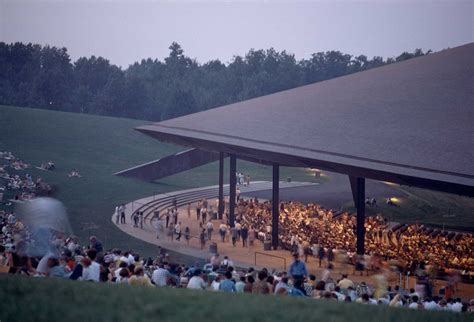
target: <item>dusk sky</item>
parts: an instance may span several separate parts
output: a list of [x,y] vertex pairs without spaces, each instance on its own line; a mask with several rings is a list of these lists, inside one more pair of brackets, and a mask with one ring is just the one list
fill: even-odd
[[472,42],[474,30],[474,1],[401,1],[308,1],[304,2],[286,1],[134,1],[48,1],[0,0],[0,42],[30,42],[68,48],[73,61],[82,56],[102,56],[123,67],[147,57],[162,59],[169,54],[168,46],[175,40],[182,46],[186,54],[202,63],[212,59],[229,62],[234,55],[244,55],[250,48],[261,49],[273,48],[294,53],[297,59],[309,58],[311,54],[319,51],[336,50],[355,55],[393,57],[404,51],[412,51],[417,48],[437,50]]

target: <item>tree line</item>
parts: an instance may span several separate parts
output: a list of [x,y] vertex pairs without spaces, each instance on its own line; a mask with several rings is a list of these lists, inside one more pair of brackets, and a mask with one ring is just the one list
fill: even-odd
[[158,121],[212,108],[364,70],[428,54],[419,49],[411,53],[405,52],[394,58],[383,59],[377,56],[370,59],[364,55],[354,56],[337,51],[329,51],[312,54],[309,59],[296,60],[293,54],[283,51],[279,52],[272,48],[267,50],[250,50],[243,56],[235,56],[228,65],[218,60],[212,60],[202,64],[185,55],[180,45],[175,42],[171,44],[169,56],[162,61],[150,58],[141,60],[124,69],[110,63],[106,58],[93,56],[80,58],[72,62],[66,48],[60,48],[35,44],[14,43],[8,44],[0,41],[0,104],[31,107],[82,113],[115,116]]

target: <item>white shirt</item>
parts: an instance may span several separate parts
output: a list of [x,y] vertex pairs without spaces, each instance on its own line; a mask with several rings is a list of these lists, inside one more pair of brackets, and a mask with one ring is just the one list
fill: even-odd
[[131,262],[129,262],[129,258],[124,256],[121,256],[119,260],[120,262],[124,262],[128,265],[127,266],[131,264]]
[[170,275],[169,271],[163,268],[158,268],[153,272],[152,277],[152,279],[156,286],[166,286],[168,277]]
[[99,282],[100,278],[100,266],[97,262],[93,261],[92,261],[91,265],[87,268],[83,270],[83,280]]
[[214,280],[211,284],[211,290],[214,291],[219,291],[220,282],[218,282]]
[[429,301],[431,302],[424,302],[424,308],[427,310],[440,310],[440,306],[434,301]]
[[408,307],[411,309],[418,309],[418,303],[414,302],[412,302]]
[[206,288],[206,284],[204,280],[199,276],[193,276],[189,281],[187,287],[189,289],[204,289]]
[[122,267],[118,267],[114,272],[114,277],[115,275],[116,279],[119,279],[120,277],[120,273],[123,268]]
[[462,310],[462,303],[456,302],[457,303],[453,303],[450,307],[451,311],[460,313]]
[[131,265],[135,263],[135,260],[133,255],[131,254],[129,254],[128,257],[128,261],[129,265]]
[[37,266],[36,271],[37,273],[42,274],[46,274],[48,271],[47,263],[50,257],[51,258],[55,255],[51,252],[48,252],[47,254],[42,257]]

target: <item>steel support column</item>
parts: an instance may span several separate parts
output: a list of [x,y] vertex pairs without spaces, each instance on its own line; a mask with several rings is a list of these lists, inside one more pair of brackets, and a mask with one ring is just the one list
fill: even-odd
[[364,245],[365,241],[365,187],[365,178],[355,177],[349,177],[352,191],[354,199],[354,203],[357,209],[357,224],[356,228],[357,248],[357,254],[362,255],[365,253]]
[[230,155],[229,178],[229,223],[230,227],[234,227],[235,221],[235,212],[236,190],[236,156],[232,154]]
[[223,217],[224,210],[225,206],[224,201],[224,194],[223,190],[224,178],[224,153],[220,151],[219,158],[219,183],[218,204],[218,218],[221,220]]
[[278,249],[279,241],[279,203],[280,205],[279,198],[279,164],[275,163],[273,164],[272,191],[272,246],[274,250]]

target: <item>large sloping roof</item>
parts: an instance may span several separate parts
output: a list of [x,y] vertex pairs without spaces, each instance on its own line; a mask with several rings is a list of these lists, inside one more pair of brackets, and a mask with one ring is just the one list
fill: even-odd
[[416,185],[410,178],[425,180],[423,186],[434,184],[444,186],[441,190],[457,192],[458,188],[470,190],[461,194],[473,195],[474,177],[474,43],[425,56],[253,99],[137,128],[139,130],[160,140],[209,150],[240,154],[263,160],[299,166],[316,166],[343,173]]

